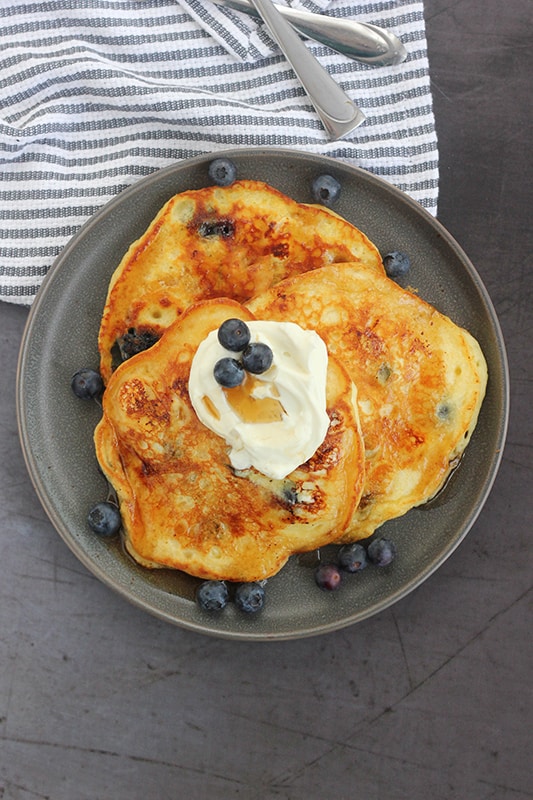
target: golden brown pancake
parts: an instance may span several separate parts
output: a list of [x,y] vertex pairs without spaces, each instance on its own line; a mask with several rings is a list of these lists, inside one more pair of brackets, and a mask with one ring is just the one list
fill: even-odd
[[145,337],[149,343],[158,338],[190,304],[203,299],[227,296],[243,303],[282,279],[334,262],[360,260],[382,273],[383,267],[379,252],[363,233],[345,220],[321,207],[300,204],[264,183],[244,179],[226,187],[214,186],[180,193],[167,202],[143,235],[131,245],[111,279],[99,336],[102,377],[107,384],[112,371],[113,349],[117,341],[124,343],[123,337]]
[[236,472],[229,463],[226,441],[201,424],[189,400],[188,381],[192,359],[201,341],[227,318],[253,319],[252,313],[231,299],[212,299],[192,305],[172,324],[153,347],[132,357],[117,368],[108,383],[103,400],[103,417],[95,432],[96,453],[103,472],[115,488],[119,499],[127,550],[143,565],[176,568],[202,578],[247,581],[263,579],[276,573],[292,553],[308,551],[341,538],[361,495],[364,482],[364,450],[356,406],[355,388],[346,371],[334,358],[329,358],[327,378],[327,410],[331,423],[326,437],[312,458],[282,480],[272,480],[253,469]]
[[486,363],[477,340],[430,305],[375,270],[360,263],[331,265],[281,282],[248,303],[248,307],[258,319],[289,320],[316,331],[326,343],[329,352],[345,366],[358,389],[358,405],[366,452],[366,475],[363,495],[342,538],[346,541],[369,537],[384,521],[403,515],[411,508],[424,503],[436,493],[458,461],[473,432],[485,391],[487,379]]

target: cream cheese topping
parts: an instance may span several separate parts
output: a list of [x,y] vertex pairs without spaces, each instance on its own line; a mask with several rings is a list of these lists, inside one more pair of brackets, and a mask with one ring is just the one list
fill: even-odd
[[253,467],[273,480],[283,478],[311,457],[325,438],[330,422],[326,409],[326,381],[328,358],[326,345],[316,332],[304,329],[295,323],[256,320],[247,322],[251,335],[251,342],[263,342],[273,350],[273,365],[263,374],[252,375],[248,372],[243,385],[230,389],[222,388],[214,378],[214,365],[220,359],[227,356],[239,359],[239,355],[224,348],[219,342],[216,330],[211,332],[201,343],[193,359],[189,381],[189,394],[194,409],[201,422],[224,439],[230,448],[229,458],[232,466],[239,471]]

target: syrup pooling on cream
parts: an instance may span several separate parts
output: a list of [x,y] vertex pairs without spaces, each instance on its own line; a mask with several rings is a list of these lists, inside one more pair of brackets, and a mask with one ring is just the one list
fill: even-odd
[[216,330],[211,332],[201,343],[192,362],[189,383],[189,393],[192,404],[201,422],[225,440],[230,448],[230,462],[235,469],[241,470],[253,467],[269,477],[276,479],[283,478],[312,456],[325,438],[330,421],[326,411],[326,381],[328,358],[326,346],[316,332],[305,330],[295,323],[256,320],[247,322],[251,335],[251,342],[262,342],[272,349],[274,356],[272,365],[264,374],[248,374],[240,386],[228,389],[218,385],[213,373],[215,363],[221,358],[236,356],[219,343]]

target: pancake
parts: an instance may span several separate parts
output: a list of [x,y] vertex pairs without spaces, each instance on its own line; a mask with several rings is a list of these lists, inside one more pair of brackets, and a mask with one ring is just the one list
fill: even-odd
[[341,540],[352,541],[369,537],[384,521],[404,515],[410,508],[424,503],[438,491],[458,461],[474,430],[487,383],[486,363],[478,343],[472,336],[430,305],[378,272],[359,263],[331,265],[281,282],[246,304],[257,318],[295,321],[302,327],[315,330],[325,342],[330,353],[345,366],[358,389],[358,405],[366,452],[365,483],[362,497]]
[[383,267],[379,252],[363,233],[346,221],[322,207],[299,204],[266,184],[243,179],[227,187],[212,186],[180,193],[166,203],[142,236],[130,246],[111,278],[99,334],[100,370],[105,383],[109,380],[113,366],[113,353],[120,344],[123,356],[152,344],[189,305],[203,299],[227,297],[243,302],[283,279],[334,262],[360,260],[382,273]]
[[103,416],[95,432],[96,453],[102,470],[116,490],[119,500],[127,550],[143,566],[176,568],[205,579],[248,581],[264,579],[276,573],[293,553],[311,550],[341,538],[360,498],[364,483],[364,449],[357,411],[355,388],[346,370],[333,358],[328,358],[326,409],[331,421],[325,439],[311,458],[283,479],[270,479],[253,468],[237,471],[230,466],[226,442],[200,422],[191,404],[187,387],[192,360],[200,343],[227,318],[253,319],[251,312],[232,299],[212,299],[192,305],[171,325],[153,347],[132,357],[115,370],[103,396]]

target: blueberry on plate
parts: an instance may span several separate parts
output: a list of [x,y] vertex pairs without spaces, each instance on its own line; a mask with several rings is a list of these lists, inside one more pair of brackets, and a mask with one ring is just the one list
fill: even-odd
[[339,566],[332,563],[325,563],[317,567],[315,571],[315,582],[319,588],[325,591],[334,591],[338,589],[341,583],[342,578],[342,574]]
[[386,538],[380,538],[373,541],[369,544],[367,549],[368,559],[377,566],[382,567],[387,566],[394,560],[397,551],[394,543]]
[[121,526],[121,517],[119,509],[116,505],[107,501],[103,501],[96,504],[90,509],[87,518],[89,526],[93,532],[102,537],[111,537],[118,533]]
[[104,388],[102,379],[99,373],[93,369],[85,368],[77,371],[73,376],[71,380],[71,389],[78,398],[89,400],[96,398],[102,393]]
[[236,587],[234,599],[235,604],[240,611],[247,613],[255,613],[259,611],[263,608],[265,601],[265,591],[263,586],[258,582],[241,583]]
[[222,611],[228,603],[229,598],[229,594],[227,586],[224,581],[214,580],[209,580],[201,583],[196,590],[196,599],[197,603],[202,610],[213,612]]
[[335,204],[339,197],[341,189],[341,184],[332,176],[327,174],[316,176],[312,183],[312,195],[315,201],[327,207],[330,207]]
[[366,567],[368,562],[367,558],[367,554],[364,546],[358,543],[353,543],[351,544],[343,545],[340,549],[338,555],[338,561],[341,568],[350,573],[355,573],[361,571]]
[[242,362],[245,369],[249,372],[256,374],[260,374],[265,372],[271,367],[273,360],[273,352],[269,346],[260,342],[252,343],[244,350],[242,357]]
[[225,348],[233,352],[242,352],[248,345],[250,341],[250,330],[244,321],[234,318],[230,318],[222,323],[218,330],[218,339],[220,344]]
[[408,255],[400,251],[392,251],[384,256],[383,261],[383,265],[387,276],[392,279],[404,276],[410,270],[410,259]]
[[208,174],[210,178],[216,185],[223,186],[227,186],[233,183],[236,178],[237,172],[235,164],[230,160],[226,158],[218,158],[209,163]]
[[216,362],[214,369],[214,376],[217,383],[225,388],[232,388],[238,386],[243,382],[245,375],[243,365],[238,361],[230,357],[224,357]]

